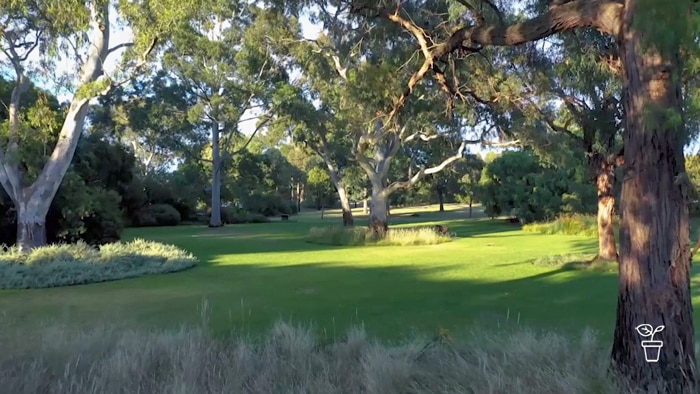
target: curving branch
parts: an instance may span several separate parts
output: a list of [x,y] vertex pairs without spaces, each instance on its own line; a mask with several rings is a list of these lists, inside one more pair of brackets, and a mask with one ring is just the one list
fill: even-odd
[[[427,45],[432,41],[425,31],[414,23],[402,18],[397,12],[391,13],[380,10],[376,10],[382,16],[398,24],[413,35],[419,43],[425,61],[413,74],[404,90],[395,101],[389,114],[387,123],[393,119],[417,85],[427,74],[430,70],[434,70],[443,90],[455,92],[458,90],[450,87],[439,68],[434,67],[434,62],[456,52],[477,52],[484,46],[514,46],[535,41],[565,31],[580,28],[594,28],[613,37],[619,37],[622,20],[623,1],[619,0],[576,0],[572,1],[560,1],[543,14],[525,21],[509,25],[494,26],[483,24],[462,27],[454,32],[447,40],[439,44]],[[355,8],[353,12],[361,12],[363,8]]]
[[447,158],[439,164],[433,167],[425,168],[425,166],[421,166],[420,170],[412,176],[406,181],[394,182],[387,186],[382,192],[387,196],[400,189],[407,189],[411,187],[416,183],[421,180],[424,176],[440,172],[446,167],[456,161],[464,157],[464,152],[469,141],[463,141],[454,155]]

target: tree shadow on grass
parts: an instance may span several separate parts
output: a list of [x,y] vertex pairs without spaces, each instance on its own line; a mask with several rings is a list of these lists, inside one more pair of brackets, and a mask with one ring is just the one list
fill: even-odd
[[[606,338],[614,325],[617,281],[613,276],[582,272],[571,275],[567,269],[555,269],[522,278],[494,282],[453,276],[463,264],[454,264],[425,268],[410,266],[365,267],[329,262],[324,264],[304,264],[288,266],[244,265],[211,266],[197,271],[196,276],[203,285],[201,296],[179,299],[178,305],[180,313],[172,314],[173,299],[152,300],[139,315],[150,323],[171,325],[181,323],[182,315],[189,310],[191,315],[205,297],[210,310],[210,327],[219,335],[233,330],[253,335],[266,330],[277,319],[313,324],[321,333],[329,337],[342,334],[349,326],[363,324],[369,332],[387,339],[398,339],[416,331],[429,334],[443,328],[459,333],[475,324],[488,328],[521,326],[579,332],[585,325],[601,330]],[[173,283],[162,285],[177,287],[177,280],[173,274]]]

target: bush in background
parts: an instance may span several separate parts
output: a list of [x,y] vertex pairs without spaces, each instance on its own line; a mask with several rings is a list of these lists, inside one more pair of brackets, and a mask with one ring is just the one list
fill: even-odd
[[198,260],[191,254],[172,245],[137,239],[127,243],[114,243],[102,245],[99,249],[90,246],[85,243],[51,245],[37,248],[26,254],[20,254],[16,248],[6,248],[0,254],[0,289],[19,288],[42,288],[84,284],[180,271],[195,266]]
[[168,204],[154,204],[140,209],[132,220],[132,225],[140,227],[163,226],[175,226],[181,223],[181,215],[174,207]]

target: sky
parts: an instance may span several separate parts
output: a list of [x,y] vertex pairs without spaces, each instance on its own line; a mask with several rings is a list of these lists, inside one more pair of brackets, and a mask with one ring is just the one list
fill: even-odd
[[[110,37],[110,47],[132,41],[131,31],[123,26],[119,26],[116,20],[117,12],[111,12],[110,17],[112,27]],[[311,23],[307,17],[301,17],[300,22],[302,29],[302,34],[307,38],[316,38],[322,30],[322,26]],[[59,61],[53,74],[58,75],[65,75],[75,78],[76,75],[75,64],[69,60]],[[59,100],[64,101],[72,99],[72,92],[62,89],[58,89],[57,85],[48,80],[44,80],[44,83],[39,83],[38,86],[57,93]],[[250,135],[255,128],[256,119],[253,117],[260,114],[248,113],[242,117],[250,120],[240,123],[239,128],[243,134]],[[117,51],[109,56],[105,65],[105,70],[108,75],[114,73],[121,55],[121,51]],[[468,146],[468,150],[473,153],[484,153],[493,149],[484,148],[477,144]],[[700,149],[700,144],[694,143],[686,149],[686,153],[697,153]],[[29,57],[30,61],[38,61],[38,52]]]

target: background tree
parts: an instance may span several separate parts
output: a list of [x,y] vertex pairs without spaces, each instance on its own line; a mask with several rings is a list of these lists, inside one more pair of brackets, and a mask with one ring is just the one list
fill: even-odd
[[[621,201],[620,258],[620,292],[612,358],[614,368],[642,387],[661,382],[677,392],[688,388],[694,380],[694,333],[689,287],[690,257],[687,200],[688,179],[684,172],[683,148],[688,138],[682,115],[687,106],[682,91],[682,62],[697,46],[693,43],[697,34],[693,11],[694,3],[632,0],[617,1],[611,0],[591,1],[575,0],[551,3],[548,9],[533,18],[507,22],[500,10],[488,3],[489,7],[472,7],[468,2],[460,2],[470,9],[456,24],[445,23],[423,27],[410,23],[406,26],[420,45],[425,62],[410,78],[408,92],[431,71],[434,63],[470,51],[480,51],[487,46],[513,46],[535,41],[569,30],[594,28],[618,41],[625,91],[624,176]],[[664,345],[659,363],[649,364],[632,344],[639,338],[635,328],[641,322],[657,326],[671,321],[675,323],[663,332]],[[355,10],[359,12],[367,11],[391,19],[406,13],[406,7],[384,9],[382,2],[371,5],[360,1]],[[455,82],[452,88],[443,82],[448,92],[458,92],[462,88]],[[450,81],[437,73],[437,81]],[[490,13],[482,14],[479,9],[488,9]]]
[[[198,14],[192,16],[190,26],[174,36],[173,43],[164,54],[163,65],[184,88],[193,105],[188,110],[188,119],[195,133],[206,133],[210,135],[211,147],[211,213],[209,226],[215,227],[221,226],[221,176],[224,163],[241,150],[233,152],[231,148],[233,142],[239,134],[239,123],[251,120],[244,117],[255,107],[263,107],[270,90],[276,82],[286,78],[284,70],[275,66],[276,62],[270,51],[269,39],[280,36],[285,22],[281,17],[243,2],[215,2],[211,7],[201,7]],[[265,120],[261,119],[256,126],[257,130],[264,125]],[[256,130],[248,141],[256,134]]]
[[[60,8],[51,2],[33,2],[28,4],[9,0],[0,2],[2,33],[0,40],[3,66],[14,72],[13,88],[8,108],[8,117],[0,145],[0,183],[17,209],[17,236],[20,249],[24,251],[46,243],[46,217],[48,210],[74,155],[92,99],[105,94],[125,82],[146,63],[145,59],[159,42],[167,41],[166,33],[181,25],[181,17],[192,11],[192,2],[178,2],[176,7],[168,8],[170,0],[158,3],[156,11],[151,3],[131,3],[104,1],[74,1],[62,2]],[[75,63],[69,74],[57,76],[66,78],[66,88],[73,94],[63,113],[58,134],[50,151],[40,157],[38,171],[29,171],[22,149],[32,142],[25,138],[35,133],[27,132],[28,126],[24,120],[23,95],[31,85],[30,76],[51,76],[60,55]],[[115,9],[134,33],[133,41],[110,47],[111,13]],[[108,76],[103,69],[109,56],[115,54],[122,59],[116,72]],[[38,63],[31,60],[36,54],[39,58]],[[179,12],[167,12],[170,8]]]

